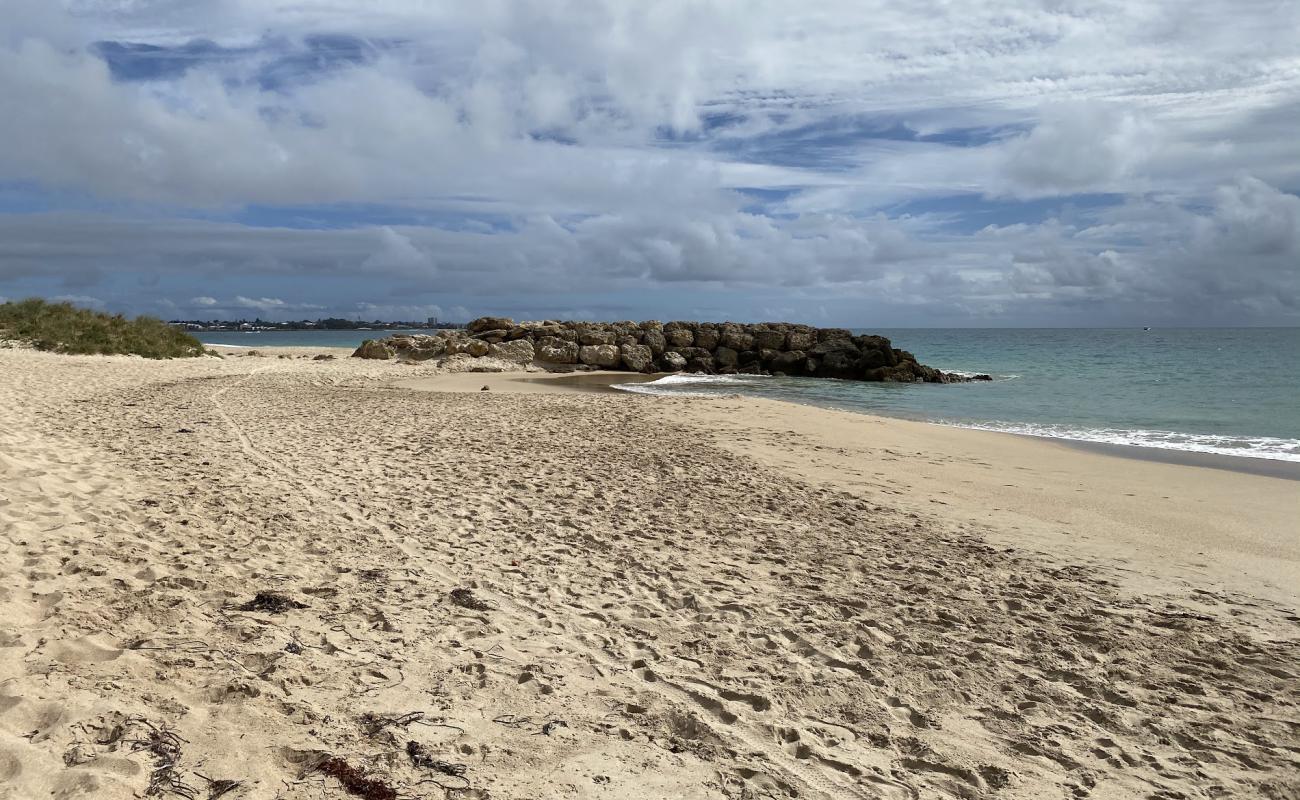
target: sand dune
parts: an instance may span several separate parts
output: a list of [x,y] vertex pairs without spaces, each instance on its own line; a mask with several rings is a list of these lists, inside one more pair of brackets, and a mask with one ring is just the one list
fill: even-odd
[[[496,376],[489,392],[418,392],[392,385],[430,369],[353,361],[238,357],[166,363],[0,351],[0,556],[7,579],[0,588],[0,797],[135,797],[153,789],[201,797],[347,797],[345,763],[406,797],[579,798],[1300,797],[1300,619],[1294,611],[1296,546],[1284,527],[1296,484],[1245,474],[1222,479],[1252,498],[1231,529],[1221,508],[1199,516],[1198,542],[1221,530],[1232,553],[1260,547],[1275,560],[1232,560],[1233,570],[1270,587],[1167,564],[1186,540],[1166,529],[1150,550],[1134,537],[1146,526],[1178,525],[1178,514],[1151,514],[1120,534],[1105,529],[1124,504],[1098,511],[1084,499],[1124,478],[1188,504],[1210,481],[1191,468],[1119,460],[1104,470],[1073,451],[1028,441],[1032,457],[990,449],[985,466],[957,471],[976,440],[929,428],[926,450],[873,447],[880,425],[777,404],[567,393],[525,393]],[[1035,497],[991,488],[1015,468],[1052,514],[1031,514]],[[1067,517],[1076,535],[1048,547],[1048,517]],[[258,593],[280,593],[294,605],[254,602]]]

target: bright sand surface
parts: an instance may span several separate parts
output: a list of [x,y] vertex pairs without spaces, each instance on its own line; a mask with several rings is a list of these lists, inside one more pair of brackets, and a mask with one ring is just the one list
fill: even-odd
[[[1300,797],[1300,622],[1295,480],[1089,453],[1049,442],[737,398],[689,399],[573,391],[574,378],[438,373],[436,367],[343,359],[314,361],[298,349],[168,363],[0,350],[0,718],[0,797],[133,797],[175,781],[204,798],[237,780],[224,797],[349,797],[318,765],[335,756],[409,797],[595,798]],[[260,591],[281,592],[304,606],[275,612],[240,609]],[[409,758],[410,742],[441,764]]]

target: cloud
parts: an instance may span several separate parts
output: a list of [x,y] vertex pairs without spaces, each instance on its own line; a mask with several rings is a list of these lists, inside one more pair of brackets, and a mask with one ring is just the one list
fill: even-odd
[[85,295],[78,295],[60,294],[49,298],[50,301],[58,303],[70,303],[74,305],[84,306],[97,309],[101,308],[105,305],[103,300],[97,297]]
[[[730,211],[685,222],[666,212],[658,217],[597,216],[563,226],[551,218],[528,219],[509,231],[450,230],[387,225],[368,229],[274,229],[189,220],[167,229],[154,222],[129,224],[67,215],[0,217],[0,266],[26,253],[103,265],[105,254],[130,253],[107,270],[125,282],[141,264],[158,271],[166,285],[204,264],[210,286],[273,283],[302,287],[294,302],[277,295],[191,298],[188,306],[299,317],[305,312],[415,318],[444,315],[460,319],[495,310],[523,309],[541,316],[584,310],[573,298],[583,298],[589,314],[680,316],[670,305],[682,296],[726,295],[737,299],[717,312],[764,317],[764,309],[784,308],[801,319],[816,319],[827,298],[859,298],[859,308],[912,308],[910,320],[1010,319],[1059,324],[1138,319],[1164,324],[1282,322],[1296,317],[1300,283],[1293,265],[1300,262],[1300,199],[1254,177],[1241,176],[1214,189],[1210,206],[1192,210],[1169,198],[1144,197],[1036,222],[992,225],[964,234],[923,219],[802,215],[788,220]],[[439,253],[438,275],[431,279],[425,254]],[[388,251],[414,259],[374,257]]]
[[279,312],[321,310],[323,306],[307,303],[289,303],[279,298],[266,297],[252,298],[237,296],[225,306],[228,307],[258,310],[264,312]]
[[389,226],[384,226],[379,229],[379,247],[360,264],[362,270],[410,274],[425,277],[432,277],[435,271],[434,263],[432,257],[413,243],[410,237],[402,235]]
[[1295,286],[1284,265],[1295,249],[1294,192],[1300,185],[1300,86],[1295,79],[1300,5],[1212,0],[1188,9],[1164,2],[930,3],[667,0],[649,5],[610,0],[512,0],[467,4],[380,0],[359,16],[330,0],[77,2],[71,6],[18,0],[0,44],[0,288],[120,293],[127,277],[190,308],[290,313],[302,308],[377,308],[478,307],[475,297],[527,308],[537,297],[581,296],[558,307],[597,312],[627,305],[627,298],[724,289],[765,308],[819,313],[827,295],[903,304],[938,319],[1051,316],[1063,307],[1109,313],[1118,306],[1157,303],[1196,320],[1214,296],[1239,319],[1272,319],[1295,311]]
[[1115,185],[1122,181],[1141,177],[1143,169],[1164,138],[1154,123],[1136,114],[1114,106],[1091,104],[1080,104],[1049,110],[1032,131],[1007,143],[1002,152],[1005,162],[1001,169],[1008,180],[1007,192],[1024,196],[1056,195],[1086,192],[1123,190],[1130,187]]

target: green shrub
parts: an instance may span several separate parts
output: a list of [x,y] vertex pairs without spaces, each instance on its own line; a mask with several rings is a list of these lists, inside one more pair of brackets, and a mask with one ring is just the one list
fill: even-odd
[[143,316],[134,319],[78,308],[68,303],[50,303],[37,298],[0,304],[0,337],[28,342],[38,349],[69,354],[133,354],[154,359],[200,356],[204,353],[202,344],[192,336],[155,318]]

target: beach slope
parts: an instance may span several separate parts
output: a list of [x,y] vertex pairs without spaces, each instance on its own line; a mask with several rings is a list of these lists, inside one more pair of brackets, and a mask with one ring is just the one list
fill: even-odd
[[0,350],[0,563],[9,579],[0,590],[0,797],[134,797],[148,792],[233,797],[562,797],[585,798],[1293,797],[1300,793],[1300,620],[1295,611],[1297,545],[1285,509],[1294,502],[1295,481],[1102,456],[1039,442],[737,399],[696,400],[538,390],[505,376],[432,377],[421,392],[399,385],[430,370],[391,363],[245,356],[160,363],[131,358],[72,357]]

